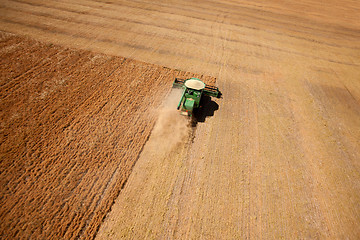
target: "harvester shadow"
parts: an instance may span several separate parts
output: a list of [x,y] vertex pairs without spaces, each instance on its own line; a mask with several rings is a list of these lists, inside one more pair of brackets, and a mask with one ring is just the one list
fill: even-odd
[[218,110],[219,109],[219,105],[214,101],[212,100],[210,96],[202,96],[200,104],[200,107],[194,111],[192,121],[192,126],[195,127],[199,121],[201,123],[205,122],[206,118],[209,117],[214,116],[214,112]]

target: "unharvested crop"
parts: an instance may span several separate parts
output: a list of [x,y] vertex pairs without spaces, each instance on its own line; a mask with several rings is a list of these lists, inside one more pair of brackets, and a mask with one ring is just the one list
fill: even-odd
[[[22,238],[55,239],[92,238],[121,190],[154,126],[157,116],[161,116],[155,136],[158,133],[163,120],[169,116],[162,111],[157,110],[170,90],[174,77],[200,76],[129,59],[64,48],[50,44],[45,44],[7,33],[1,32],[0,37],[1,50],[0,55],[1,79],[0,96],[1,106],[0,119],[1,125],[0,140],[0,183],[1,187],[0,210],[0,235],[6,239]],[[169,141],[163,135],[159,139]],[[206,80],[214,80],[206,76]]]

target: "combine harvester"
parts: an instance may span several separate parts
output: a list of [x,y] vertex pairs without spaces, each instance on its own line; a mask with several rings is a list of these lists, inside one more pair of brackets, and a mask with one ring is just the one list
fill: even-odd
[[176,78],[173,84],[173,88],[182,88],[183,92],[177,108],[181,113],[182,115],[191,116],[193,115],[193,111],[201,106],[201,99],[202,95],[207,96],[212,96],[220,99],[221,93],[217,87],[207,85],[198,78],[192,78],[184,80],[185,79],[180,79]]

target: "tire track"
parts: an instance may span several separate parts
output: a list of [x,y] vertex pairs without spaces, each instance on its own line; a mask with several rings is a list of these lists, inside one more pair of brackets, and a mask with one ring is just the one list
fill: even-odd
[[[74,31],[73,33],[69,33],[68,31],[57,29],[56,30],[57,26],[55,24],[55,28],[52,29],[46,24],[42,26],[37,21],[32,24],[30,23],[25,23],[25,21],[15,21],[14,18],[17,15],[13,15],[12,19],[2,19],[2,21],[18,24],[43,30],[46,32],[58,33],[63,34],[74,37],[77,37],[89,40],[93,39],[90,37],[91,33],[87,33],[88,36],[84,35],[84,33],[79,34]],[[318,57],[307,54],[295,52],[278,48],[273,47],[262,44],[258,44],[250,42],[244,41],[236,41],[239,43],[246,44],[252,46],[258,46],[285,53],[294,54],[304,57],[317,59],[327,61],[331,63],[348,65],[353,66],[359,66],[358,64],[347,62],[340,62],[335,60]],[[98,42],[111,43],[124,46],[125,47],[129,47],[148,51],[152,52],[157,50],[147,46],[131,43],[123,43],[107,37],[108,38],[97,38],[96,41]],[[173,47],[168,50],[163,50],[157,51],[161,54],[166,55],[173,55]],[[177,53],[177,55],[182,56],[188,59],[203,60],[200,58],[194,58],[193,55],[187,55]],[[260,72],[255,69],[247,69],[247,71],[254,73]],[[219,62],[210,62],[208,63],[217,65]],[[169,41],[176,42],[175,40],[168,39]],[[239,66],[232,65],[235,68],[239,68]],[[64,24],[68,24],[68,22],[63,21]],[[246,72],[246,67],[242,69]],[[193,44],[189,46],[195,47]],[[136,34],[131,32],[134,36]]]

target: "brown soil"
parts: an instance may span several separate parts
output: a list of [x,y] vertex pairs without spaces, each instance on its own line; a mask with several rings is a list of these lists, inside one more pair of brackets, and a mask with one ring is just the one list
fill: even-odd
[[121,56],[172,68],[195,72],[216,77],[218,86],[222,90],[223,98],[216,101],[219,109],[204,122],[200,122],[188,143],[184,140],[174,153],[152,158],[154,142],[149,140],[128,181],[99,233],[98,238],[203,239],[360,239],[360,82],[360,0],[330,0],[326,1],[308,0],[295,1],[273,0],[170,0],[76,0],[1,0],[0,5],[0,29],[17,34],[23,34],[44,42],[106,54]]
[[155,111],[171,88],[171,83],[175,77],[199,77],[213,83],[213,78],[173,70],[129,59],[64,48],[48,44],[44,44],[11,34],[0,32],[1,90],[0,90],[1,112],[0,118],[1,124],[0,142],[1,166],[0,235],[2,239],[28,238],[45,239],[56,239],[93,238],[99,226],[127,179],[153,127],[157,112]]

